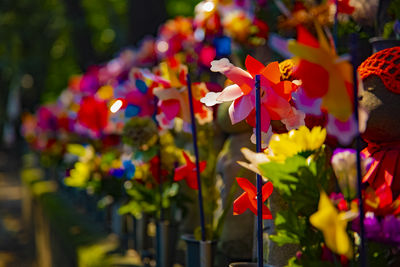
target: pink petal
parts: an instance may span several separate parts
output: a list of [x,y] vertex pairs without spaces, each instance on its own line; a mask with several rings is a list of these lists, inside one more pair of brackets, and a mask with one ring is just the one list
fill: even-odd
[[226,102],[235,100],[241,96],[243,95],[243,93],[241,89],[238,85],[234,84],[234,85],[227,86],[219,95],[216,99],[216,101],[221,102]]
[[333,115],[329,114],[328,115],[328,123],[326,129],[327,129],[327,133],[334,136],[338,139],[339,143],[343,145],[349,145],[357,134],[357,127],[356,122],[353,115],[346,122],[342,122],[334,117]]
[[165,115],[165,117],[169,120],[171,120],[175,118],[178,114],[180,110],[180,104],[178,100],[165,100],[167,101],[162,101],[159,107]]
[[232,124],[235,124],[247,118],[247,117],[250,113],[254,107],[249,96],[242,96],[234,101],[229,108],[229,114],[231,121]]
[[230,63],[228,59],[224,58],[223,59],[217,60],[211,62],[212,68],[211,66],[211,71],[215,72],[219,72],[223,73],[226,77],[239,86],[242,90],[244,94],[247,94],[253,89],[254,85],[253,77],[247,72],[240,68],[236,67]]
[[271,119],[275,120],[279,120],[288,116],[291,111],[291,106],[285,99],[281,97],[277,94],[271,89],[267,88],[265,97],[262,101],[262,102],[270,113]]

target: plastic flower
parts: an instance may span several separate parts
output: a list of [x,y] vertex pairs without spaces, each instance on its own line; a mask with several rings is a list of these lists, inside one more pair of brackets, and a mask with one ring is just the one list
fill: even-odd
[[233,12],[228,13],[223,19],[223,23],[224,29],[227,34],[228,35],[235,39],[236,39],[241,42],[245,42],[251,33],[250,29],[252,25],[252,22],[245,12],[242,12],[244,11],[238,9]]
[[229,108],[229,113],[232,125],[245,119],[251,126],[255,127],[255,99],[254,78],[256,74],[261,74],[261,111],[262,121],[261,130],[266,133],[269,128],[271,119],[276,120],[282,120],[289,128],[298,126],[304,124],[304,120],[302,121],[298,111],[289,104],[292,92],[297,89],[296,85],[289,81],[281,81],[281,74],[278,62],[271,63],[266,66],[250,56],[247,56],[245,63],[248,72],[233,65],[225,58],[212,62],[211,71],[222,73],[235,84],[227,87],[220,93],[209,93],[200,100],[208,106],[212,106],[219,103],[234,101]]
[[100,134],[106,127],[108,123],[109,110],[105,101],[99,100],[92,96],[88,96],[83,98],[77,115],[77,119],[80,124],[93,131],[97,134]]
[[[340,148],[335,150],[331,159],[331,164],[337,179],[342,192],[349,198],[355,198],[357,191],[357,181],[356,158],[356,150],[352,149],[342,149]],[[371,159],[366,159],[362,156],[362,171],[363,175],[366,173],[366,169],[371,161]]]
[[386,215],[398,215],[400,212],[400,195],[397,199],[393,200],[392,191],[389,185],[383,184],[379,188],[375,190],[371,187],[367,187],[364,192],[364,196],[365,210],[374,212],[377,215],[385,216]]
[[302,86],[307,95],[312,98],[322,98],[321,107],[333,115],[338,119],[342,121],[347,121],[353,112],[352,97],[353,84],[352,65],[346,60],[340,59],[335,50],[329,43],[324,35],[320,26],[316,24],[316,29],[318,36],[318,41],[302,26],[298,26],[298,41],[290,40],[288,43],[288,50],[295,55],[294,59],[298,62],[298,66],[295,75],[302,80]]
[[[351,14],[353,13],[355,9],[354,7],[349,4],[350,0],[338,0],[337,3],[337,11],[338,13],[347,14]],[[335,4],[335,2],[334,0],[330,2],[334,4]]]
[[[179,181],[183,179],[185,179],[188,186],[193,189],[198,190],[197,176],[196,171],[196,166],[194,162],[192,162],[188,155],[183,151],[182,151],[186,164],[175,169],[174,180],[175,181]],[[206,167],[206,161],[201,161],[199,164],[200,169],[200,173],[203,172]]]
[[286,160],[286,158],[293,156],[297,154],[305,153],[306,154],[320,148],[324,142],[326,137],[326,130],[318,126],[313,128],[311,131],[305,126],[301,126],[298,130],[291,130],[290,132],[282,134],[275,134],[273,135],[269,144],[269,158],[272,160],[282,162]]
[[78,162],[74,164],[74,169],[70,170],[69,176],[64,179],[64,183],[68,186],[75,187],[85,187],[87,182],[90,178],[90,174],[91,170],[90,169],[90,165],[87,163],[82,162]]
[[95,152],[94,148],[90,145],[86,145],[74,144],[68,144],[67,147],[67,151],[68,153],[79,157],[79,161],[85,163],[89,162],[91,160],[95,157]]
[[125,114],[124,114],[126,118],[130,118],[136,116],[145,117],[149,117],[153,115],[155,107],[154,100],[154,96],[149,89],[149,87],[144,80],[136,78],[134,82],[125,84],[125,86],[128,90],[125,96],[126,107],[125,110]]
[[[172,127],[172,121],[177,117],[181,118],[184,122],[189,123],[191,122],[190,113],[186,76],[187,70],[186,66],[182,65],[173,66],[173,62],[168,63],[164,62],[160,64],[164,78],[170,81],[169,88],[158,87],[154,89],[153,93],[159,98],[158,107],[160,112],[156,117],[162,128]],[[212,121],[212,112],[210,108],[208,108],[201,104],[200,99],[205,96],[208,90],[204,83],[192,83],[193,103],[195,116],[200,124],[206,123]]]
[[330,249],[337,254],[344,255],[348,258],[352,258],[352,251],[353,251],[351,243],[346,231],[347,223],[349,220],[345,212],[338,212],[337,210],[331,202],[326,193],[322,191],[320,194],[320,198],[318,206],[318,211],[310,216],[310,221],[313,226],[322,231],[326,245]]
[[[233,204],[233,215],[239,215],[249,209],[257,216],[257,191],[255,186],[245,178],[236,178],[239,185],[245,192],[236,199]],[[269,197],[272,194],[273,188],[272,182],[268,182],[262,186],[262,202],[264,203]],[[263,204],[262,211],[262,219],[272,219],[272,215],[270,211],[267,206]]]
[[378,220],[378,218],[373,214],[375,213],[367,212],[365,218],[364,222],[366,235],[368,239],[371,239],[376,241],[398,246],[400,243],[400,218],[391,215],[385,216],[382,220]]
[[243,167],[248,169],[258,174],[262,175],[260,170],[258,168],[259,165],[265,163],[269,162],[270,160],[266,154],[264,153],[258,153],[254,152],[247,148],[242,148],[241,151],[244,156],[249,162],[250,163],[240,161],[236,162]]
[[221,21],[219,13],[217,10],[217,5],[216,1],[210,0],[212,1],[203,1],[196,5],[195,9],[194,26],[197,28],[194,34],[197,41],[202,41],[202,38],[196,38],[196,32],[198,35],[200,31],[204,31],[203,39],[205,35],[214,35],[219,33],[221,29]]

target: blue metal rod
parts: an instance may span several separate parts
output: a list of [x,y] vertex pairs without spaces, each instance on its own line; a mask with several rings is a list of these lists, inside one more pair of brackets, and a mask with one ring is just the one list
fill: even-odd
[[196,120],[195,120],[193,103],[192,96],[191,80],[189,72],[187,75],[187,83],[189,100],[191,119],[193,142],[195,156],[196,166],[196,171],[198,187],[198,197],[199,207],[200,217],[201,235],[202,241],[206,240],[205,226],[204,211],[203,206],[202,189],[200,175],[199,156],[197,142]]
[[[256,174],[257,186],[257,251],[258,257],[257,261],[258,263],[258,267],[263,267],[263,231],[262,208],[263,204],[262,199],[262,184],[263,184],[261,175]],[[262,152],[261,149],[261,104],[260,79],[260,75],[255,75],[255,83],[256,117],[256,152],[258,153]]]
[[356,143],[356,157],[357,179],[357,188],[359,204],[360,230],[360,236],[361,240],[360,247],[360,265],[363,267],[369,266],[367,264],[367,257],[365,231],[364,220],[365,216],[363,204],[362,193],[362,185],[361,162],[361,158],[360,154],[361,150],[361,138],[359,130],[359,123],[358,100],[358,90],[357,67],[358,67],[357,60],[357,52],[358,34],[351,34],[351,55],[353,67],[353,79],[354,115],[356,123],[357,130]]

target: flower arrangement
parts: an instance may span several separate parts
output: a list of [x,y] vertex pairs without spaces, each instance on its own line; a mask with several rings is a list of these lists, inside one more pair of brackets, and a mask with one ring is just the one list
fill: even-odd
[[[22,132],[33,149],[40,153],[44,162],[50,165],[63,164],[67,167],[64,184],[121,203],[120,214],[131,214],[139,219],[144,212],[160,220],[179,221],[181,211],[185,214],[190,212],[186,205],[194,199],[191,195],[206,196],[199,200],[202,220],[195,232],[198,239],[213,239],[217,237],[226,214],[232,205],[233,214],[239,216],[249,210],[261,219],[274,221],[275,233],[268,238],[279,245],[296,244],[300,250],[288,260],[287,266],[352,266],[364,260],[365,252],[360,245],[364,240],[363,230],[370,241],[368,259],[373,264],[398,261],[400,197],[389,183],[374,183],[374,172],[378,172],[378,163],[370,160],[366,151],[359,155],[357,151],[348,147],[364,128],[368,115],[357,108],[354,91],[358,82],[348,55],[339,56],[340,48],[328,26],[344,27],[342,21],[353,20],[360,8],[348,1],[326,1],[318,5],[296,1],[288,9],[282,1],[276,1],[276,7],[284,14],[277,22],[279,31],[286,32],[296,28],[297,38],[289,40],[272,36],[269,45],[292,59],[265,64],[248,54],[240,67],[241,58],[249,48],[265,45],[271,28],[259,17],[265,2],[204,0],[197,5],[194,19],[179,17],[168,21],[161,26],[157,37],[146,41],[135,51],[127,50],[107,63],[90,68],[81,76],[72,78],[68,86],[55,103],[41,106],[34,115],[24,115]],[[237,162],[242,166],[255,172],[262,181],[257,187],[246,178],[235,177],[241,194],[227,203],[221,216],[214,216],[220,198],[216,186],[215,170],[219,147],[218,125],[214,121],[217,104],[230,103],[228,115],[232,125],[244,121],[253,129],[253,135],[248,137],[260,147],[259,154],[243,147],[243,153],[248,162]],[[266,204],[272,194],[279,194],[288,206],[275,211]],[[226,77],[224,90],[215,83],[215,71]],[[357,181],[360,175],[365,177],[360,185]],[[388,245],[394,246],[389,252],[384,250]],[[189,80],[196,77],[195,83]]]

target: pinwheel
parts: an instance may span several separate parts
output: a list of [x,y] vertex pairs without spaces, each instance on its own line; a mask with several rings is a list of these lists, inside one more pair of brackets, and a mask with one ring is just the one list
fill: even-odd
[[[161,127],[171,125],[172,120],[177,117],[181,118],[185,123],[190,123],[190,112],[188,98],[188,92],[186,86],[186,79],[187,69],[185,65],[172,66],[173,62],[168,63],[164,62],[160,64],[163,75],[166,79],[170,81],[169,88],[158,87],[154,89],[153,93],[158,97],[159,101],[158,106],[161,112],[157,115],[157,119],[160,123]],[[194,111],[195,115],[200,124],[203,124],[212,120],[212,110],[201,104],[200,99],[205,96],[208,91],[205,83],[192,83]]]
[[371,211],[378,215],[382,216],[389,215],[398,215],[400,212],[400,196],[394,200],[392,195],[392,191],[390,187],[386,184],[382,184],[380,187],[375,190],[371,187],[367,187],[364,193],[364,197],[365,207],[366,211]]
[[[183,179],[185,179],[187,183],[188,186],[193,189],[198,190],[198,186],[196,172],[196,166],[194,162],[192,162],[188,155],[183,151],[183,155],[186,162],[186,164],[175,169],[174,181],[179,181]],[[200,172],[203,172],[206,167],[206,161],[202,161],[199,163],[200,167]]]
[[320,26],[316,24],[316,29],[318,36],[318,40],[313,37],[303,26],[298,26],[298,41],[290,40],[288,43],[288,50],[295,56],[294,60],[298,63],[298,66],[295,75],[302,80],[302,87],[307,95],[312,98],[322,98],[321,108],[326,110],[336,118],[342,121],[347,121],[353,113],[352,96],[353,83],[352,70],[352,65],[347,61],[339,57],[336,53],[335,49],[328,41],[324,35]]
[[261,78],[262,99],[261,100],[261,114],[262,120],[261,131],[267,132],[270,125],[270,120],[281,120],[290,129],[297,127],[304,124],[304,114],[300,112],[290,105],[291,93],[297,89],[297,85],[289,81],[281,81],[281,75],[278,62],[273,62],[265,66],[251,56],[247,56],[245,63],[248,72],[233,65],[225,58],[212,62],[211,71],[222,73],[235,84],[227,87],[221,92],[217,93],[212,92],[208,94],[200,101],[208,106],[212,106],[220,103],[233,101],[229,109],[229,114],[233,125],[245,119],[253,127],[255,127],[255,98],[254,79],[255,75],[260,74]]
[[[248,209],[250,209],[253,213],[257,215],[257,192],[256,187],[245,178],[236,178],[239,185],[245,192],[241,195],[234,201],[233,208],[233,215],[240,215]],[[262,198],[263,204],[267,200],[272,193],[273,189],[273,186],[271,182],[268,182],[262,186]],[[262,219],[272,219],[272,215],[270,211],[266,205],[263,205],[262,210]]]
[[101,133],[106,127],[108,123],[109,110],[105,101],[99,100],[92,96],[88,96],[83,98],[78,112],[77,117],[78,122],[87,128],[93,131],[97,134]]

